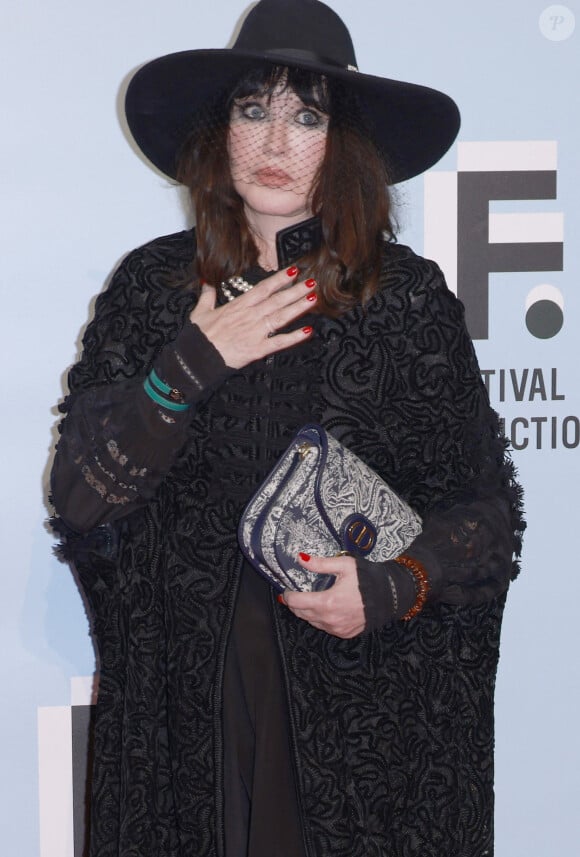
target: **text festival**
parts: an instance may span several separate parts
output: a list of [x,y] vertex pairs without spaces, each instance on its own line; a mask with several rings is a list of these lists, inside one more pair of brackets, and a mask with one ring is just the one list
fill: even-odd
[[[492,402],[510,402],[565,401],[565,395],[558,390],[558,379],[557,368],[546,370],[539,368],[512,369],[481,369],[482,378]],[[580,444],[580,420],[577,416],[541,415],[521,416],[502,420],[505,432],[514,450],[555,448],[576,449]]]

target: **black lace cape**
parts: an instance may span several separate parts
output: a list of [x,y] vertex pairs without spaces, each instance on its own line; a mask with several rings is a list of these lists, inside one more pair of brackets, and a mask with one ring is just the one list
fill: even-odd
[[[462,307],[447,290],[439,269],[402,246],[386,245],[382,289],[369,304],[335,320],[315,318],[316,336],[304,345],[237,372],[193,414],[186,445],[151,503],[122,519],[81,538],[70,534],[66,544],[88,599],[100,658],[100,688],[95,738],[91,850],[93,857],[206,857],[223,854],[221,693],[226,643],[236,597],[240,560],[235,533],[241,509],[301,423],[319,421],[378,472],[425,517],[427,548],[436,550],[445,570],[441,600],[428,606],[418,618],[347,641],[328,636],[273,605],[273,614],[284,667],[300,803],[309,857],[440,857],[490,855],[493,850],[493,696],[507,571],[501,586],[485,567],[494,561],[493,534],[485,525],[487,509],[509,508],[512,546],[517,553],[522,529],[518,491],[464,325]],[[194,236],[186,232],[160,239],[129,255],[96,305],[96,315],[85,336],[83,359],[70,371],[68,411],[84,390],[144,376],[162,346],[175,338],[193,298],[191,292],[167,285],[191,263]]]

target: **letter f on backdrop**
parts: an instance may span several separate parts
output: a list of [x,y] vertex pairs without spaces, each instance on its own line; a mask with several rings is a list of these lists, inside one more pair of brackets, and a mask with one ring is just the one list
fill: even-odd
[[563,271],[563,215],[559,212],[537,212],[490,213],[490,202],[504,200],[535,200],[556,198],[557,173],[556,168],[557,147],[555,141],[541,142],[483,142],[458,144],[458,173],[432,172],[425,176],[425,256],[438,259],[446,274],[450,287],[464,303],[468,328],[473,339],[487,339],[489,335],[489,274],[497,272]]

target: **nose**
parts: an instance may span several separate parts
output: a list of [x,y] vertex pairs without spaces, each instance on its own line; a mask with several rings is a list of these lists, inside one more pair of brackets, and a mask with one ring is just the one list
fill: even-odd
[[265,141],[265,151],[269,154],[273,154],[278,155],[282,154],[286,151],[287,143],[287,124],[283,117],[278,116],[270,119],[267,126],[267,131]]

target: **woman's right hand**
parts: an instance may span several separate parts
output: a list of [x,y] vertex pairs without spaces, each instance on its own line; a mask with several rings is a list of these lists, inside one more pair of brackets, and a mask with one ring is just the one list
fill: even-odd
[[190,321],[198,326],[203,333],[219,352],[228,367],[238,369],[273,353],[295,346],[312,334],[312,327],[306,326],[289,333],[276,332],[312,310],[316,306],[315,281],[311,279],[288,285],[296,279],[299,270],[293,267],[269,276],[249,291],[222,306],[216,306],[216,289],[211,285],[203,284],[198,302],[190,315]]

